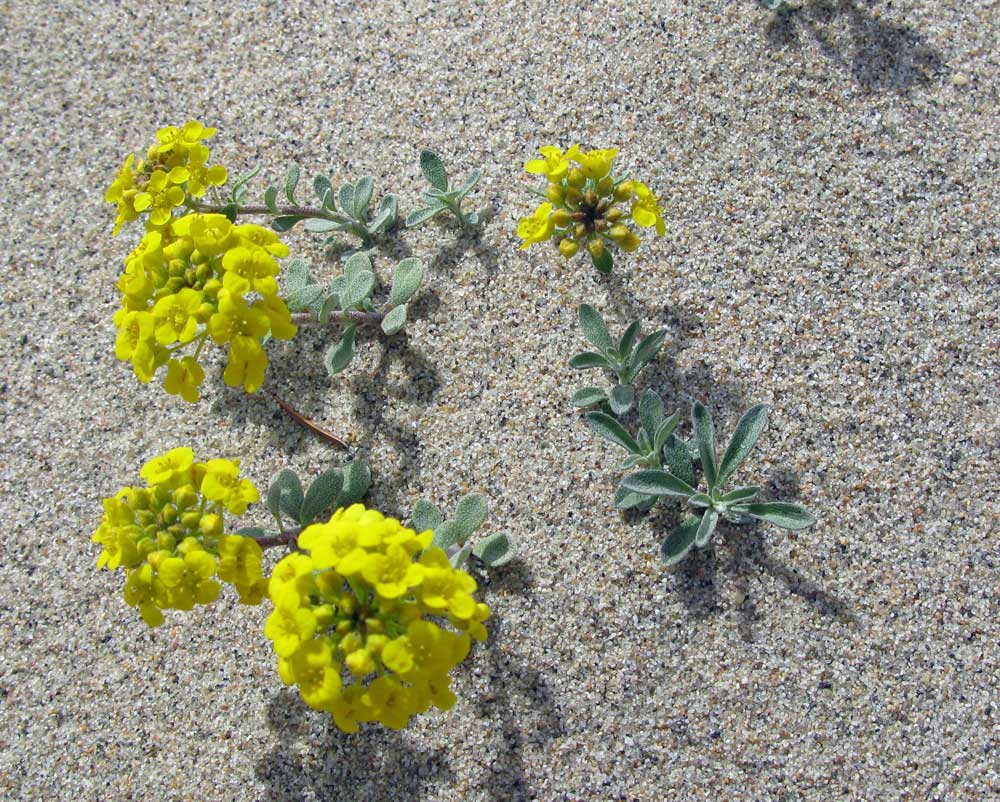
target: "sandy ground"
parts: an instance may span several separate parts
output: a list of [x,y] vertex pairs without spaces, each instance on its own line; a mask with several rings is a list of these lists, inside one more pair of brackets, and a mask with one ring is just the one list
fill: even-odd
[[[808,3],[780,18],[750,0],[648,3],[274,2],[121,2],[2,2],[0,166],[4,178],[0,413],[0,796],[14,800],[197,800],[971,800],[1000,793],[997,461],[1000,454],[998,403],[1000,7],[995,0]],[[319,361],[329,335],[315,332],[273,349],[269,385],[350,441],[376,474],[370,504],[405,517],[420,497],[451,507],[471,489],[490,497],[494,524],[521,540],[521,559],[481,577],[481,595],[494,609],[490,640],[456,671],[457,707],[396,733],[374,725],[348,737],[282,687],[261,628],[267,608],[240,609],[230,597],[149,631],[121,598],[121,576],[93,570],[101,498],[134,481],[142,461],[184,443],[204,457],[238,456],[259,485],[285,464],[309,474],[342,456],[283,416],[268,398],[231,392],[211,370],[205,400],[193,407],[139,382],[113,357],[115,281],[136,233],[113,238],[103,192],[127,153],[144,149],[158,127],[194,118],[219,127],[212,156],[236,173],[261,163],[255,198],[293,162],[341,181],[370,173],[411,211],[419,199],[418,150],[433,147],[460,173],[482,166],[485,177],[471,199],[488,220],[476,238],[437,224],[395,237],[375,264],[382,276],[406,252],[426,260],[430,279],[405,338],[365,338],[349,378],[328,380]],[[820,523],[805,532],[733,527],[672,575],[661,568],[657,544],[673,521],[672,507],[625,519],[610,504],[622,452],[593,437],[568,398],[589,379],[566,366],[581,345],[574,309],[592,302],[619,332],[632,318],[669,331],[667,346],[641,381],[675,406],[704,400],[725,435],[751,402],[772,405],[771,425],[739,479],[814,510]],[[619,164],[663,195],[668,233],[620,262],[609,279],[544,247],[519,252],[515,221],[533,207],[522,165],[541,144],[620,147]],[[287,239],[294,252],[331,271],[317,240],[299,232]]]

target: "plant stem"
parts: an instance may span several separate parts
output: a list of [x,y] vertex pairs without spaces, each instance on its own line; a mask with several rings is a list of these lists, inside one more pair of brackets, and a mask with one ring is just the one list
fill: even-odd
[[289,530],[281,534],[273,536],[260,538],[255,539],[258,545],[263,549],[285,546],[289,546],[293,548],[297,548],[297,536],[301,533],[302,529]]
[[332,314],[326,324],[320,324],[315,314],[306,312],[292,314],[292,322],[297,325],[331,325],[343,322],[345,315],[352,323],[375,326],[380,325],[385,316],[384,313],[376,312],[349,311],[342,313],[338,313],[336,317]]

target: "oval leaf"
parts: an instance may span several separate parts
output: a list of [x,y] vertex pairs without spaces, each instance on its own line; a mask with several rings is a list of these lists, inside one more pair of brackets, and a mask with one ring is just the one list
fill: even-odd
[[458,526],[461,538],[464,541],[477,529],[482,525],[485,520],[488,511],[485,499],[480,494],[469,494],[461,499],[456,508],[452,521]]
[[300,178],[300,168],[293,164],[289,169],[285,183],[285,193],[290,203],[295,204],[294,194]]
[[615,506],[621,509],[629,509],[634,508],[642,510],[650,508],[656,501],[657,497],[634,492],[620,486],[616,491],[614,498],[614,502]]
[[615,416],[623,416],[632,406],[634,400],[635,392],[633,385],[624,385],[620,384],[612,387],[608,394],[609,405]]
[[322,513],[332,507],[343,486],[344,479],[342,470],[338,468],[333,468],[319,475],[310,485],[305,495],[301,510],[300,523],[304,526],[308,525]]
[[373,272],[373,266],[370,257],[366,251],[357,251],[349,256],[344,263],[344,272],[345,282],[360,274],[367,272]]
[[396,335],[405,325],[407,318],[407,304],[402,304],[391,309],[382,320],[381,327],[384,333],[388,336]]
[[576,355],[569,360],[570,366],[577,369],[606,368],[613,369],[607,358],[600,354],[589,352],[585,352]]
[[446,520],[434,529],[434,536],[432,545],[445,549],[464,542],[464,538],[462,534],[461,529],[457,522],[453,520]]
[[645,470],[626,476],[622,481],[621,486],[632,491],[649,495],[687,498],[696,494],[696,490],[685,482],[665,471],[659,470]]
[[587,415],[591,428],[595,433],[616,444],[633,454],[642,455],[642,451],[636,441],[620,423],[613,417],[602,412],[592,412]]
[[407,227],[416,227],[426,222],[445,211],[447,207],[438,205],[419,209],[407,216],[405,223]]
[[274,186],[270,186],[265,190],[264,197],[264,203],[266,208],[273,214],[277,215],[279,211],[277,204],[278,189]]
[[581,304],[578,309],[579,322],[584,335],[599,351],[606,352],[613,349],[612,341],[604,320],[594,307],[587,304]]
[[655,442],[656,434],[663,420],[664,405],[660,396],[654,390],[646,390],[640,398],[638,411],[641,425],[651,443]]
[[423,279],[424,273],[423,264],[419,258],[412,257],[401,260],[397,266],[393,277],[390,295],[390,304],[396,306],[407,302],[418,290]]
[[733,513],[747,515],[788,530],[798,530],[806,528],[815,524],[817,519],[810,513],[799,505],[783,502],[768,502],[764,503],[734,505],[728,509]]
[[767,405],[761,404],[753,407],[744,414],[737,425],[735,432],[728,446],[718,469],[717,484],[722,486],[751,452],[767,424],[768,410]]
[[344,481],[343,486],[334,505],[338,508],[360,502],[367,493],[371,483],[371,475],[367,463],[360,461],[352,461],[344,465],[342,469]]
[[328,349],[325,356],[324,365],[329,375],[335,375],[347,367],[354,355],[355,326],[349,325],[345,330],[342,339]]
[[336,231],[341,229],[340,224],[331,220],[316,218],[310,218],[305,222],[304,229],[312,233],[326,233],[332,231]]
[[357,307],[374,292],[375,284],[375,276],[373,272],[365,270],[349,277],[345,288],[340,298],[342,309],[347,310]]
[[435,530],[443,521],[443,517],[439,509],[433,504],[424,500],[419,500],[415,506],[411,518],[412,524],[412,528],[419,533],[429,530]]
[[280,518],[282,513],[298,523],[304,498],[301,482],[295,473],[288,469],[282,469],[272,478],[267,495],[267,506],[272,514]]
[[716,443],[715,437],[714,424],[710,413],[699,401],[695,401],[692,410],[692,421],[702,469],[710,490],[714,490],[718,483]]
[[354,185],[349,182],[345,182],[340,188],[338,194],[338,201],[343,212],[349,216],[353,216],[354,206]]
[[449,180],[447,172],[442,162],[436,153],[428,149],[421,150],[419,159],[421,171],[431,185],[435,188],[442,191],[447,191],[449,186]]
[[288,215],[273,218],[270,225],[273,230],[279,232],[284,232],[289,230],[299,222],[306,218],[302,216],[296,215]]
[[473,546],[472,554],[491,567],[498,567],[508,562],[516,556],[517,550],[516,545],[506,533],[497,533],[485,537]]
[[617,348],[619,356],[622,360],[628,360],[640,329],[640,325],[639,321],[634,321],[626,330],[621,339]]
[[356,183],[353,198],[353,213],[356,219],[361,220],[366,220],[368,215],[368,209],[372,196],[374,183],[372,176],[364,176]]
[[701,520],[696,517],[690,517],[672,531],[664,540],[661,547],[661,554],[665,564],[669,566],[673,566],[682,560],[688,553],[694,544]]
[[719,514],[713,510],[706,510],[702,516],[695,537],[695,545],[700,548],[706,545],[714,532],[719,519]]
[[589,407],[607,400],[607,394],[603,389],[595,387],[586,387],[577,391],[573,396],[571,400],[572,405],[578,407]]

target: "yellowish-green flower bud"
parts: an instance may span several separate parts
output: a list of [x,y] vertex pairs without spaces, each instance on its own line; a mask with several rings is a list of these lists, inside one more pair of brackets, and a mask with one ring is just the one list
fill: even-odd
[[337,608],[340,614],[349,616],[353,614],[356,609],[357,603],[357,599],[352,593],[344,592],[337,598]]
[[384,647],[390,640],[385,634],[370,634],[366,641],[366,648],[374,655],[380,655]]
[[206,514],[201,517],[199,528],[206,535],[212,537],[220,537],[223,533],[223,519],[221,515],[215,514]]
[[596,207],[598,202],[598,198],[597,194],[592,191],[589,191],[584,194],[584,200],[587,205],[591,207]]
[[362,648],[351,652],[345,656],[345,664],[354,676],[358,677],[362,677],[374,670],[374,662],[371,655],[367,649]]
[[610,176],[606,176],[598,182],[596,189],[597,193],[602,196],[611,196],[614,190],[614,183]]
[[362,636],[357,632],[352,630],[345,635],[340,642],[339,647],[346,655],[364,647]]
[[583,200],[583,193],[577,188],[570,187],[566,192],[565,199],[568,204],[577,205]]
[[613,223],[621,219],[625,216],[625,212],[621,209],[617,207],[613,207],[606,212],[604,216],[606,220]]
[[181,541],[176,550],[178,554],[185,555],[196,552],[205,550],[203,545],[195,536],[187,536]]
[[167,503],[162,509],[160,513],[160,520],[165,524],[169,526],[178,520],[178,510],[176,505]]
[[559,209],[552,214],[550,218],[556,228],[561,228],[569,225],[572,220],[572,216],[570,212],[564,209]]
[[634,185],[629,181],[623,181],[614,191],[614,199],[617,201],[625,201],[631,199],[634,193]]
[[629,230],[625,225],[619,224],[613,226],[609,232],[609,236],[617,243],[619,244],[629,236]]
[[573,230],[573,234],[574,238],[578,240],[582,240],[586,238],[587,234],[587,229],[584,223],[578,223]]
[[336,627],[336,632],[337,634],[345,637],[352,633],[354,622],[346,619],[339,622]]
[[598,238],[593,238],[588,243],[588,250],[592,257],[596,259],[600,258],[604,254],[605,250],[604,242]]
[[156,513],[149,509],[137,510],[135,517],[139,526],[146,527],[155,523],[156,519]]
[[177,542],[175,537],[166,531],[160,531],[155,534],[157,544],[161,550],[172,552],[175,550]]
[[586,182],[586,177],[582,171],[578,168],[574,167],[568,172],[567,181],[570,187],[578,189],[583,187]]
[[332,624],[335,618],[335,611],[332,605],[328,604],[322,604],[313,608],[313,612],[317,621],[317,625],[320,630],[324,630]]
[[146,560],[151,553],[156,550],[157,544],[153,538],[143,537],[137,544],[137,549],[139,554],[140,560]]
[[576,254],[579,250],[579,242],[569,238],[565,238],[559,242],[559,248],[560,252],[565,258],[570,258]]
[[199,526],[202,514],[197,511],[190,511],[182,514],[180,521],[183,526],[188,530],[196,529]]
[[559,184],[549,184],[546,189],[546,196],[548,200],[554,204],[558,205],[563,203],[566,196],[565,189]]

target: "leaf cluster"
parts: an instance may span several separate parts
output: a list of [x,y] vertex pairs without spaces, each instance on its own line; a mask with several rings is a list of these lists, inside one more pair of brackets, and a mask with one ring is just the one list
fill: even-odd
[[425,272],[420,258],[411,257],[402,260],[396,265],[388,298],[377,310],[373,297],[378,283],[370,257],[366,252],[358,251],[345,261],[343,273],[325,285],[315,279],[304,260],[295,260],[289,266],[287,276],[288,295],[287,304],[292,312],[308,311],[316,314],[321,325],[328,323],[332,316],[340,315],[345,323],[341,339],[329,347],[324,358],[324,364],[329,374],[334,375],[345,369],[354,356],[354,346],[357,324],[351,321],[349,312],[382,313],[381,328],[388,337],[400,332],[407,322],[408,303],[419,290]]
[[516,556],[517,548],[512,538],[506,533],[493,533],[478,540],[475,544],[469,543],[469,539],[484,522],[488,511],[485,499],[480,494],[469,494],[460,499],[452,517],[447,520],[437,506],[423,499],[416,504],[412,514],[412,527],[419,532],[434,530],[433,544],[449,552],[452,565],[457,568],[463,566],[471,554],[490,567],[498,567],[508,562]]
[[420,154],[420,169],[432,187],[422,192],[422,197],[427,206],[416,210],[406,217],[406,227],[416,227],[447,211],[455,215],[463,226],[476,226],[480,220],[476,212],[465,214],[461,207],[465,196],[475,187],[481,176],[481,170],[474,170],[460,186],[452,188],[447,171],[438,155],[429,149],[423,149]]
[[641,371],[657,354],[666,336],[666,330],[659,330],[639,340],[640,326],[639,320],[631,323],[617,343],[613,341],[603,318],[594,307],[583,303],[578,310],[579,322],[584,336],[598,351],[578,353],[569,360],[570,367],[581,369],[603,368],[612,372],[617,376],[617,384],[607,389],[591,386],[583,388],[575,393],[571,402],[574,406],[586,408],[599,405],[608,412],[620,417],[632,408],[635,397],[634,382]]
[[754,406],[743,415],[721,459],[718,455],[714,423],[708,410],[698,401],[693,404],[691,417],[698,462],[708,489],[699,492],[688,448],[678,449],[668,456],[666,447],[663,455],[667,470],[657,467],[641,470],[624,478],[615,502],[624,507],[637,498],[640,504],[649,498],[669,497],[677,499],[695,509],[695,514],[687,518],[665,538],[661,550],[666,565],[674,565],[685,557],[693,547],[704,547],[710,540],[720,519],[736,525],[761,520],[789,530],[803,529],[814,524],[817,518],[799,505],[783,502],[753,503],[760,487],[746,485],[724,493],[724,486],[752,451],[767,424],[767,405]]
[[[365,246],[370,246],[377,237],[393,229],[398,221],[398,197],[392,193],[384,195],[373,217],[370,208],[375,183],[371,176],[364,176],[355,183],[344,182],[335,193],[330,179],[322,175],[316,175],[312,182],[314,191],[319,201],[320,217],[310,214],[283,214],[277,203],[279,188],[271,186],[266,189],[264,197],[265,205],[274,216],[271,227],[280,232],[286,231],[305,219],[305,229],[314,233],[330,233],[324,244],[336,244],[338,234],[351,234],[361,239]],[[296,205],[295,194],[301,174],[297,165],[293,165],[287,174],[284,188],[286,197],[291,204]]]

